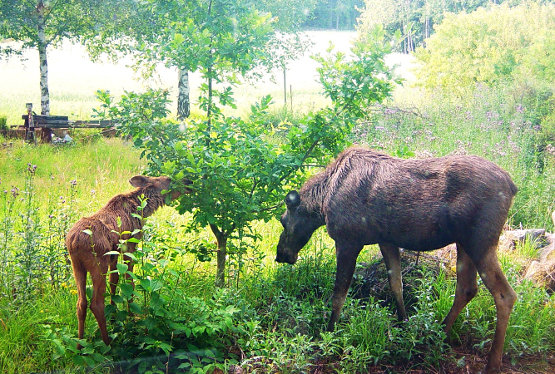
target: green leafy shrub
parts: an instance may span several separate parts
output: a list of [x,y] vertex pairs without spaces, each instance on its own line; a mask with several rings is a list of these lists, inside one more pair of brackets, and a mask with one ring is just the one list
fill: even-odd
[[7,117],[5,116],[0,116],[0,131],[6,131],[8,130],[7,121]]
[[423,64],[418,73],[419,78],[426,87],[431,88],[438,87],[460,93],[467,89],[474,87],[475,83],[483,83],[490,84],[511,79],[531,77],[539,81],[552,79],[555,67],[555,63],[551,57],[553,50],[553,30],[555,26],[555,8],[552,4],[540,5],[536,3],[528,3],[512,8],[506,5],[481,8],[471,13],[448,14],[432,36],[427,40],[426,47],[418,49],[416,56]]
[[251,106],[251,111],[247,118],[225,116],[223,108],[234,106],[232,83],[226,86],[208,73],[207,84],[202,84],[199,104],[205,115],[182,124],[167,119],[168,92],[148,91],[144,94],[126,93],[117,104],[108,93],[98,92],[101,107],[96,114],[117,120],[122,133],[131,137],[149,163],[150,172],[156,174],[162,173],[176,180],[187,178],[193,182],[190,193],[180,199],[178,209],[180,213],[192,212],[191,230],[209,226],[217,241],[216,257],[217,261],[216,284],[224,286],[228,254],[235,252],[234,258],[240,258],[247,247],[242,244],[245,238],[256,240],[256,236],[250,229],[250,222],[257,220],[267,221],[275,216],[275,207],[281,203],[289,185],[299,185],[308,162],[324,162],[344,148],[349,130],[367,109],[371,103],[378,102],[389,96],[393,88],[392,74],[383,59],[389,49],[383,29],[377,28],[368,38],[357,42],[353,48],[354,60],[350,60],[340,53],[325,57],[318,57],[320,78],[325,93],[332,101],[331,106],[306,115],[294,125],[270,127],[267,120],[271,97],[267,96]]

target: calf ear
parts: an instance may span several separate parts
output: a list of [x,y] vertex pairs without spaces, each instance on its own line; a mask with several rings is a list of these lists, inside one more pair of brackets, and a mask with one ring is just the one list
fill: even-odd
[[138,187],[136,188],[145,187],[149,182],[150,184],[150,178],[146,177],[147,176],[137,175],[139,176],[135,176],[130,179],[129,182],[133,187]]
[[287,207],[291,209],[297,207],[300,203],[301,201],[300,196],[297,191],[292,191],[288,193],[285,199],[285,204],[286,202]]

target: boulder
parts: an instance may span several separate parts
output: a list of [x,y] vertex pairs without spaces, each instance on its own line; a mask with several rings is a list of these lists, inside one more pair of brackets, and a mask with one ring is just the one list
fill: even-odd
[[539,286],[543,287],[552,292],[555,292],[555,234],[549,234],[545,236],[549,242],[547,246],[540,250],[540,255],[538,260],[532,261],[527,270],[524,278],[532,281]]
[[539,248],[543,246],[547,243],[546,234],[546,229],[520,229],[518,230],[510,230],[504,231],[500,238],[499,243],[499,250],[514,250],[517,244],[523,244],[527,240],[533,242],[536,247]]

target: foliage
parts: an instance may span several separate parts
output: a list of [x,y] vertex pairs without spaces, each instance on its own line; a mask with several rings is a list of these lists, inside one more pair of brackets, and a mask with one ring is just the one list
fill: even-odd
[[423,47],[428,43],[427,39],[434,33],[437,26],[441,24],[446,15],[463,13],[470,13],[480,8],[502,3],[512,6],[527,2],[528,0],[452,0],[420,0],[416,1],[400,0],[364,0],[364,7],[358,20],[357,30],[363,34],[376,25],[382,25],[390,35],[398,32],[404,37],[399,45],[400,52],[408,53],[413,52],[417,46]]
[[[252,73],[256,67],[263,67],[269,70],[282,66],[306,49],[307,43],[302,41],[297,32],[300,20],[304,18],[303,12],[296,12],[306,1],[288,3],[286,7],[281,1],[268,1],[258,2],[250,0],[232,1],[225,0],[169,1],[162,2],[149,0],[144,2],[125,1],[117,5],[124,11],[119,22],[113,22],[112,14],[103,14],[100,18],[103,25],[101,31],[87,35],[85,39],[90,52],[96,57],[105,52],[115,56],[118,52],[133,55],[136,68],[142,71],[145,76],[150,76],[160,62],[169,67],[175,67],[181,72],[201,72],[210,92],[213,83],[232,84],[236,82],[236,75],[244,76]],[[179,100],[189,101],[188,90],[179,84]],[[181,119],[188,116],[179,114]],[[178,103],[179,107],[188,104]],[[270,11],[278,12],[274,16]]]
[[430,88],[438,87],[460,93],[466,89],[474,87],[476,82],[490,84],[502,81],[532,79],[536,81],[550,80],[555,73],[555,64],[550,56],[553,51],[553,36],[551,31],[555,28],[555,8],[553,4],[541,6],[534,2],[516,7],[499,6],[488,9],[482,8],[470,14],[448,15],[432,37],[428,40],[426,49],[420,49],[416,55],[423,65],[419,72],[419,77],[423,85]]
[[337,0],[315,0],[315,5],[314,10],[310,11],[308,19],[303,23],[306,28],[326,29],[345,30],[353,30],[360,12],[359,8],[363,5],[363,0],[345,0],[341,1]]
[[17,47],[0,48],[0,53],[9,56],[24,49],[30,48],[35,49],[39,52],[41,81],[40,80],[42,115],[49,115],[49,97],[47,59],[47,47],[54,47],[64,40],[76,40],[86,32],[94,27],[94,23],[89,11],[101,3],[95,0],[47,1],[40,0],[30,1],[4,0],[0,4],[0,40],[7,39],[12,39],[21,44]]
[[[12,39],[21,43],[21,48],[37,48],[40,42],[38,34],[39,28],[44,27],[46,45],[55,47],[66,38],[78,38],[91,24],[91,20],[87,17],[91,6],[95,5],[93,1],[81,0],[64,1],[63,6],[57,1],[44,1],[40,0],[24,2],[8,0],[3,0],[0,7],[0,36],[4,39]],[[44,14],[44,24],[40,24],[39,14],[41,7],[45,7]]]
[[28,164],[25,172],[25,185],[23,190],[13,186],[9,192],[6,188],[0,196],[1,221],[0,242],[0,258],[4,265],[0,271],[0,294],[13,302],[13,307],[20,305],[34,296],[37,291],[42,289],[46,286],[42,280],[46,280],[55,289],[68,280],[70,273],[66,262],[64,240],[68,225],[73,217],[71,209],[75,198],[75,180],[70,183],[67,200],[63,196],[57,201],[50,195],[47,221],[43,222],[43,215],[40,211],[39,202],[36,196],[35,177],[37,165]]
[[8,130],[7,121],[7,117],[5,116],[0,116],[0,131],[4,131]]
[[[350,372],[357,368],[361,372],[387,370],[416,370],[433,371],[454,360],[440,339],[442,332],[438,324],[450,308],[456,280],[442,272],[435,276],[428,271],[404,276],[406,298],[417,299],[409,309],[410,324],[396,322],[393,302],[378,300],[375,294],[359,300],[348,296],[341,320],[335,333],[323,332],[329,316],[329,301],[333,288],[335,257],[332,244],[324,230],[317,231],[296,266],[276,266],[273,261],[279,223],[272,220],[267,223],[252,221],[253,231],[265,237],[249,253],[256,251],[263,258],[254,266],[244,267],[241,282],[226,289],[213,288],[214,270],[210,264],[197,261],[188,249],[208,234],[186,234],[179,225],[181,217],[166,207],[148,219],[144,226],[143,238],[135,254],[134,291],[125,276],[128,268],[120,266],[122,274],[114,304],[106,306],[111,314],[109,330],[114,340],[110,347],[103,345],[93,318],[88,320],[83,351],[76,351],[75,287],[71,281],[60,283],[57,288],[50,284],[48,271],[36,273],[37,281],[44,286],[29,290],[29,296],[24,303],[16,304],[8,297],[0,297],[0,371],[7,373],[45,371],[67,372],[160,371],[178,371],[177,367],[191,365],[193,370],[269,370],[296,372],[317,370]],[[70,168],[86,159],[86,166],[69,170],[80,183],[74,187],[75,199],[71,211],[89,213],[108,198],[91,195],[83,184],[95,185],[88,181],[90,170],[96,170],[94,179],[102,179],[114,189],[102,192],[99,185],[97,194],[108,195],[126,189],[125,175],[136,172],[136,163],[126,164],[125,155],[138,156],[130,146],[120,141],[105,140],[95,144],[102,156],[96,157],[89,144],[66,149],[34,148],[39,157],[33,180],[41,220],[40,237],[48,237],[48,209],[58,198],[56,188],[58,181],[47,176],[53,153],[60,153],[61,160],[72,160]],[[554,296],[521,279],[524,267],[535,254],[523,246],[501,257],[502,265],[519,298],[512,315],[507,334],[506,353],[518,370],[526,371],[529,354],[541,362],[554,348],[552,329],[555,324]],[[481,285],[479,294],[460,315],[453,329],[453,337],[467,354],[485,355],[495,319],[492,297]],[[34,162],[27,145],[18,144],[9,152],[19,159],[9,163],[24,168],[19,172],[25,175],[27,157]],[[15,179],[9,173],[11,169],[2,169],[2,185]],[[370,247],[360,254],[363,259],[376,255],[378,248]],[[419,124],[408,116],[401,126],[412,124],[420,132]],[[407,128],[399,127],[401,134],[412,134]],[[122,173],[115,165],[124,165],[128,172]],[[57,266],[66,266],[65,259],[60,257]],[[47,191],[55,191],[50,203],[47,195]],[[25,177],[21,179],[20,190],[24,190]],[[71,184],[62,186],[69,191]],[[436,353],[441,346],[442,356]]]

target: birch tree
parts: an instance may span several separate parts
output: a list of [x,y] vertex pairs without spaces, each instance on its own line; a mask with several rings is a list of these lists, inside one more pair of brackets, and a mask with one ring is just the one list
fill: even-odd
[[0,40],[7,40],[16,42],[17,46],[0,48],[0,53],[4,53],[4,58],[7,52],[20,52],[26,49],[33,49],[37,51],[39,56],[41,107],[41,115],[49,115],[50,109],[50,100],[48,80],[48,49],[57,46],[64,40],[77,40],[85,31],[93,28],[91,10],[97,5],[95,0],[1,0],[0,5]]
[[[314,0],[258,0],[169,0],[165,1],[145,0],[141,2],[130,0],[121,0],[114,5],[122,10],[101,15],[97,18],[103,23],[98,32],[87,36],[87,47],[95,59],[104,53],[114,56],[121,54],[133,55],[136,66],[148,75],[155,69],[156,64],[162,63],[168,67],[177,69],[177,117],[181,120],[187,118],[190,112],[190,98],[189,73],[205,70],[211,63],[211,55],[233,59],[228,70],[240,75],[248,74],[256,67],[270,69],[284,66],[284,61],[297,55],[299,50],[305,47],[306,43],[300,43],[296,33],[314,5]],[[219,51],[217,44],[221,41],[234,40],[241,42],[235,48]],[[236,48],[246,45],[248,39],[249,57],[244,59],[237,59],[238,55],[247,52]],[[262,38],[258,32],[266,23],[270,26]],[[276,44],[285,52],[276,57],[275,48]],[[288,38],[282,38],[283,34],[293,35]],[[259,25],[256,20],[264,20]],[[219,14],[219,18],[212,15]]]

